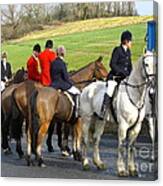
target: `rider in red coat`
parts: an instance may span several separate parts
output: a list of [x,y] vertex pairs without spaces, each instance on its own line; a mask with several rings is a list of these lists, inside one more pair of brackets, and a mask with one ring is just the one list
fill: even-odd
[[46,42],[45,49],[44,51],[40,53],[39,57],[41,68],[41,82],[44,86],[48,86],[51,84],[50,69],[52,60],[53,62],[56,58],[56,53],[52,50],[53,46],[53,41],[51,40],[49,40]]
[[40,73],[40,63],[38,57],[39,53],[41,52],[41,48],[39,44],[36,44],[33,48],[33,52],[32,56],[28,59],[27,63],[28,79],[30,80],[37,81],[39,82],[40,80],[40,76],[41,78]]

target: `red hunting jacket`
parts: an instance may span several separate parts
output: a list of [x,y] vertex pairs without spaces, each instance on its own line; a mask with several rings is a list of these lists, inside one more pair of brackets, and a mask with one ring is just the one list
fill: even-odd
[[50,72],[51,62],[55,60],[56,58],[57,57],[55,52],[50,49],[45,49],[44,51],[40,53],[39,57],[41,69],[41,83],[45,86],[49,86],[51,83],[51,79]]
[[28,59],[27,63],[28,77],[29,80],[38,81],[39,82],[41,77],[39,72],[38,69],[38,63],[34,57],[32,56]]

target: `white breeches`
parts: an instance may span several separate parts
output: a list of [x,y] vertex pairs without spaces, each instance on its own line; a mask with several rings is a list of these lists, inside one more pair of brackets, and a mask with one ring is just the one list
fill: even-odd
[[71,88],[67,90],[68,92],[74,94],[74,95],[79,94],[80,94],[80,90],[74,86],[71,87]]
[[117,86],[117,82],[113,80],[108,80],[107,84],[108,82],[108,85],[106,89],[106,93],[107,93],[109,97],[112,97],[116,86]]
[[1,81],[1,93],[5,88],[5,82],[3,81]]

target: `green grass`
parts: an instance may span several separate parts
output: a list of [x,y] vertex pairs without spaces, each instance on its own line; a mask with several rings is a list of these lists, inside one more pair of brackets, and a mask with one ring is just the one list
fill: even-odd
[[143,49],[145,46],[144,38],[146,33],[146,23],[141,23],[139,24],[135,24],[122,26],[111,28],[104,28],[96,30],[82,32],[78,32],[69,34],[55,36],[51,38],[50,37],[46,38],[38,39],[24,40],[17,42],[8,42],[2,44],[2,50],[8,51],[8,58],[13,67],[14,71],[23,66],[26,67],[26,62],[28,58],[31,54],[34,43],[40,43],[43,51],[45,42],[48,39],[52,39],[55,43],[55,48],[59,45],[64,45],[67,50],[66,62],[68,62],[68,70],[76,70],[90,62],[93,61],[101,55],[105,58],[103,61],[108,69],[108,65],[111,55],[112,51],[115,46],[119,45],[120,36],[123,31],[129,29],[133,34],[133,39],[132,58],[135,62],[143,52]]

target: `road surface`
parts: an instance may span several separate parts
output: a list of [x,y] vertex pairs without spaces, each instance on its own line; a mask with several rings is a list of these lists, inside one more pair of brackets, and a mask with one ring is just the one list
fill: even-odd
[[[91,169],[88,171],[83,171],[82,169],[81,162],[74,161],[72,157],[62,157],[59,148],[58,148],[56,139],[58,138],[54,134],[53,141],[55,149],[55,152],[51,153],[47,152],[46,144],[43,149],[43,156],[47,167],[43,168],[36,166],[32,166],[30,167],[26,166],[26,162],[25,159],[19,159],[15,151],[15,143],[13,139],[11,142],[11,146],[13,154],[5,156],[3,152],[1,152],[1,175],[4,177],[16,177],[49,178],[55,178],[78,179],[121,179],[117,175],[116,161],[117,159],[117,137],[112,135],[103,135],[100,145],[100,149],[102,160],[107,164],[107,169],[104,171],[97,170],[91,161]],[[132,178],[130,177],[122,179],[151,180],[154,180],[155,174],[157,174],[157,164],[150,161],[150,157],[151,151],[151,145],[150,140],[148,136],[145,137],[139,137],[138,141],[136,144],[137,149],[136,153],[136,157],[137,164],[139,171],[139,177]],[[23,150],[25,151],[26,149],[25,136],[23,139]],[[91,157],[92,149],[90,148],[89,158]],[[71,146],[71,141],[70,144]]]

